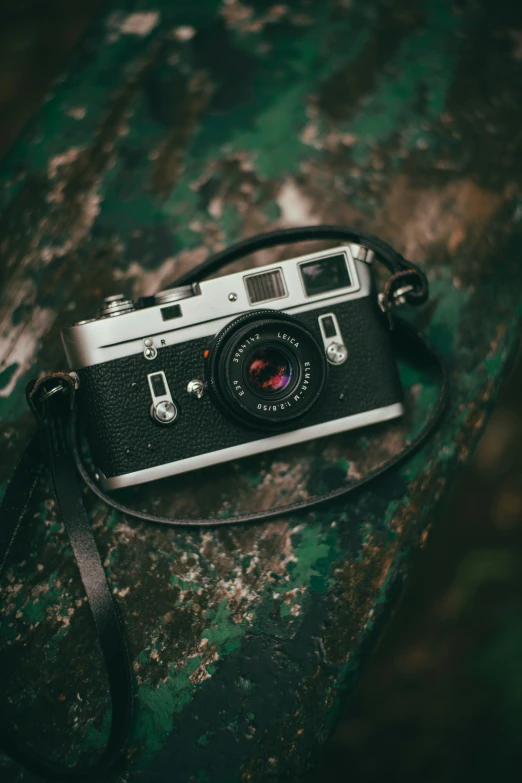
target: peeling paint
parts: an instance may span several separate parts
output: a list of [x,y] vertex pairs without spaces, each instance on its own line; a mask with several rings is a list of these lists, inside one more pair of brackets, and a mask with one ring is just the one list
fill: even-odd
[[0,387],[0,397],[8,398],[15,390],[18,380],[23,377],[32,367],[40,345],[41,337],[49,330],[55,319],[55,314],[53,310],[48,308],[36,308],[33,312],[29,321],[19,330],[6,336],[0,336],[0,374],[8,367],[13,368],[9,375],[8,382]]
[[191,40],[194,36],[196,32],[195,28],[188,26],[181,26],[174,28],[173,33],[176,40],[183,41],[187,41]]
[[85,118],[87,112],[87,108],[78,106],[79,107],[73,107],[67,111],[68,115],[79,121]]
[[[203,0],[197,4],[155,3],[156,10],[110,14],[85,62],[57,88],[30,132],[6,159],[0,181],[3,210],[0,232],[3,284],[0,289],[0,409],[7,459],[1,477],[4,482],[33,425],[23,403],[23,387],[33,374],[63,362],[57,322],[93,314],[102,296],[122,290],[136,296],[152,294],[226,244],[269,228],[323,222],[356,225],[383,237],[427,267],[433,295],[417,318],[433,342],[452,362],[454,408],[434,441],[405,466],[349,501],[265,524],[203,531],[165,529],[128,520],[92,502],[92,524],[129,637],[137,686],[137,718],[125,783],[138,783],[146,776],[169,781],[174,758],[179,779],[267,783],[304,774],[336,717],[342,692],[350,689],[373,638],[393,607],[393,598],[429,528],[457,468],[473,446],[497,392],[519,329],[521,269],[513,228],[522,213],[516,171],[521,77],[515,47],[498,47],[498,40],[510,40],[499,18],[491,32],[469,16],[427,0],[420,13],[406,0],[390,3],[259,4]],[[47,747],[70,716],[71,755],[89,757],[108,734],[106,685],[86,604],[63,529],[43,486],[31,533],[27,561],[7,571],[5,644],[0,647],[2,670],[15,672],[3,686],[30,734]],[[407,415],[402,421],[303,445],[129,491],[129,502],[164,513],[216,515],[297,500],[361,475],[396,452],[416,432],[433,404],[435,389],[425,374],[401,361],[401,375],[407,388]],[[469,54],[478,41],[503,88],[490,116],[491,79],[479,79],[484,98],[469,81]],[[47,688],[18,696],[17,671],[39,670]],[[278,261],[305,248],[272,248],[248,260],[252,265]],[[56,679],[56,660],[70,662],[71,670]],[[485,117],[478,147],[474,133],[478,115]]]
[[130,35],[142,37],[148,36],[158,25],[160,21],[160,11],[150,11],[148,12],[137,12],[129,14],[124,14],[120,12],[115,12],[110,15],[107,21],[107,26],[110,32],[109,37],[109,42],[113,43],[117,41],[120,35]]
[[317,224],[320,222],[320,217],[313,214],[313,205],[309,198],[296,186],[295,182],[288,180],[281,187],[276,199],[281,211],[282,221],[286,224],[292,225]]

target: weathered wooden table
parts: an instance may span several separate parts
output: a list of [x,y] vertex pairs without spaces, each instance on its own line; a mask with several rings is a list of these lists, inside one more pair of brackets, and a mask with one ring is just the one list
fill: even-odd
[[[174,531],[126,520],[88,498],[96,536],[125,622],[138,686],[137,716],[126,782],[295,781],[314,765],[339,709],[393,608],[412,561],[439,512],[446,489],[479,435],[516,345],[521,313],[521,163],[522,40],[513,3],[363,2],[292,0],[284,5],[233,0],[183,3],[114,0],[79,50],[65,77],[3,164],[0,179],[1,338],[0,343],[1,479],[5,482],[34,425],[24,401],[25,382],[43,370],[63,366],[59,327],[93,312],[103,294],[150,294],[215,249],[270,227],[323,222],[352,224],[381,235],[428,269],[433,298],[416,319],[453,365],[453,400],[441,431],[412,462],[347,503],[265,524],[199,532]],[[19,541],[3,584],[0,657],[1,699],[36,746],[66,759],[87,761],[103,743],[109,721],[106,680],[74,562],[46,485],[27,540]],[[269,505],[333,487],[394,452],[420,426],[434,398],[435,389],[403,367],[410,411],[404,422],[331,438],[129,491],[132,501],[175,513],[214,514]],[[34,778],[0,757],[1,781],[30,783]],[[253,260],[264,264],[285,255],[274,249]]]

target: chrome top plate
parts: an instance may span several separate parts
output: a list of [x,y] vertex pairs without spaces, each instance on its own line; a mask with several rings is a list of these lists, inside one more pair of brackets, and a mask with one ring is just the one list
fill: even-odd
[[[181,315],[166,321],[162,312],[166,305],[162,302],[146,308],[133,310],[116,318],[106,318],[75,325],[62,331],[62,339],[70,369],[76,369],[143,352],[143,339],[151,338],[156,349],[210,335],[215,334],[233,318],[244,312],[260,309],[280,310],[293,314],[368,296],[371,288],[371,275],[367,264],[353,258],[359,247],[347,245],[309,254],[274,264],[267,265],[205,281],[199,285],[199,293],[179,302]],[[351,285],[312,296],[306,296],[298,268],[302,262],[336,255],[345,252]],[[282,298],[250,304],[244,278],[255,273],[272,270],[277,267],[282,270],[288,295]]]

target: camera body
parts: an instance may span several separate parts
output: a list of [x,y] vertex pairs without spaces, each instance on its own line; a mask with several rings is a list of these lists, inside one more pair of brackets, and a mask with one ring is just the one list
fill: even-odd
[[106,298],[98,317],[75,324],[61,333],[70,368],[79,376],[78,402],[99,482],[105,490],[128,486],[395,418],[403,414],[403,397],[385,318],[378,303],[369,264],[372,253],[359,245],[348,245],[170,290],[133,302],[120,296]]

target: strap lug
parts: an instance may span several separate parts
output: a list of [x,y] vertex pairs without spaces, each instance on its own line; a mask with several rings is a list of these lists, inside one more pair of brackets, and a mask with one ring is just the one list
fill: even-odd
[[351,244],[350,247],[353,256],[355,260],[371,265],[375,259],[375,255],[374,251],[368,248],[363,245],[357,244]]

